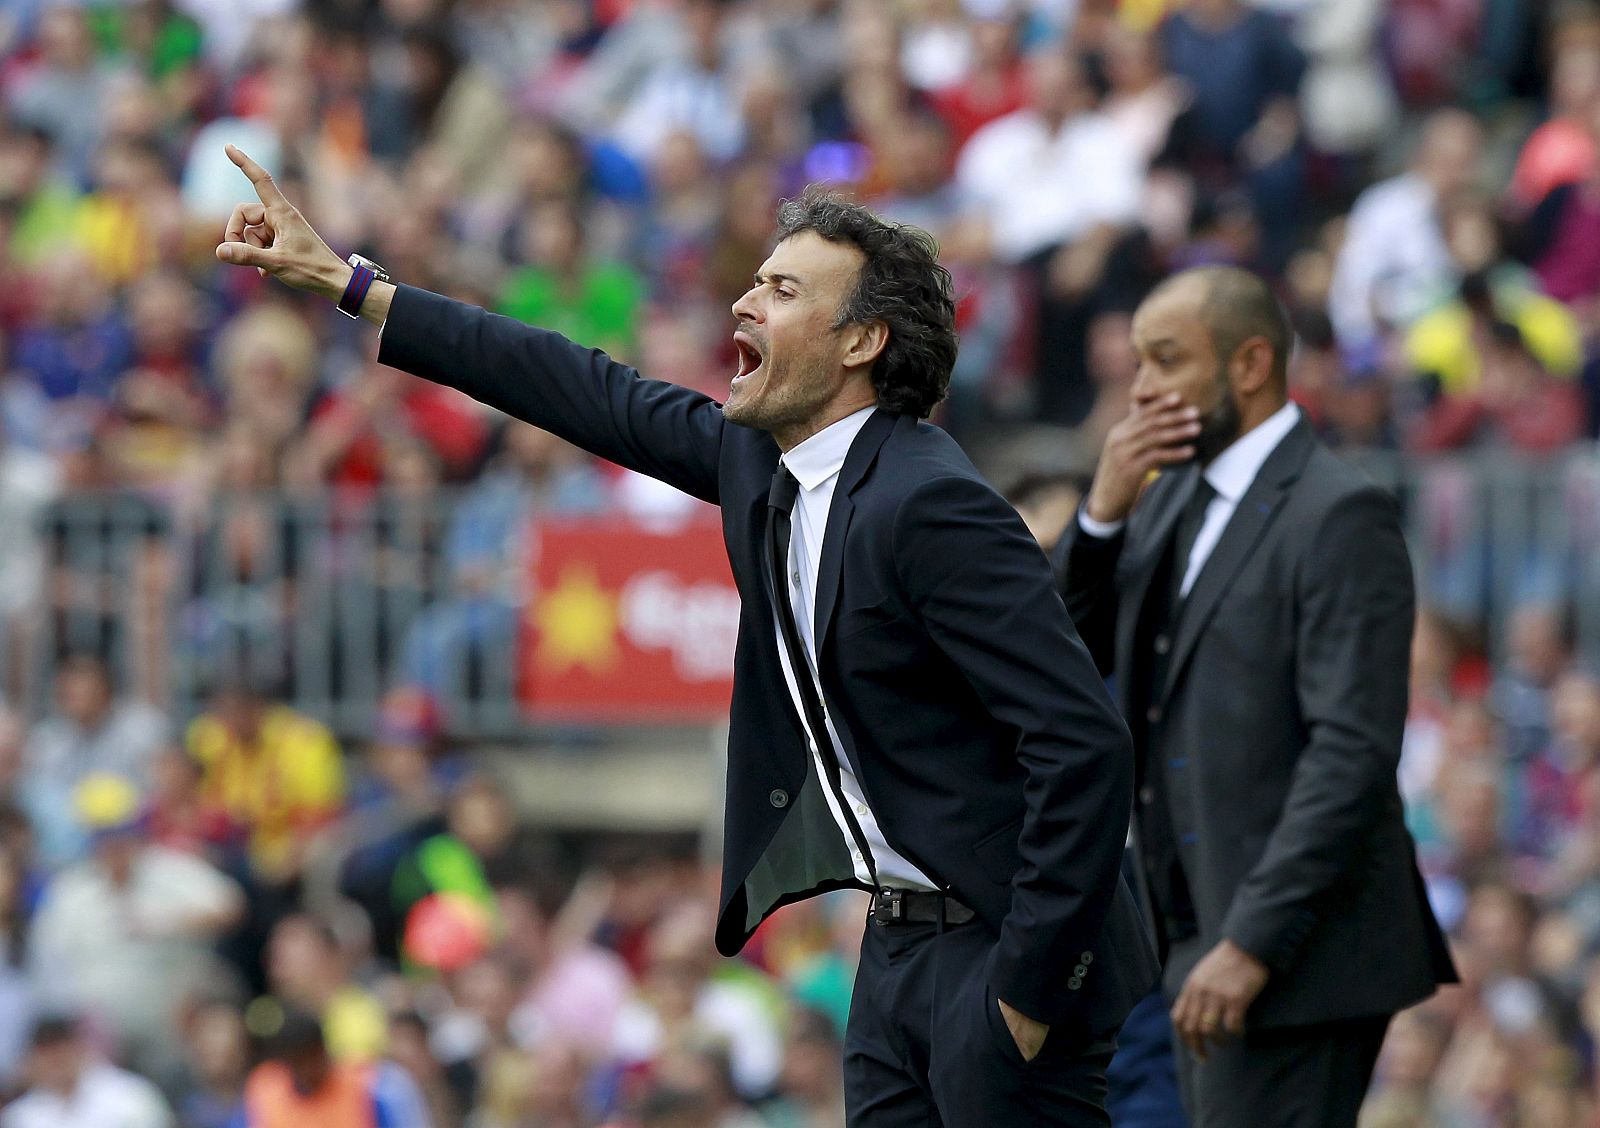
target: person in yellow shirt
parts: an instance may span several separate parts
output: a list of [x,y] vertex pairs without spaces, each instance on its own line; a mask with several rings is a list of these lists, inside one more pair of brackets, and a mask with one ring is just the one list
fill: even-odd
[[1487,328],[1496,321],[1515,326],[1529,351],[1547,372],[1563,380],[1575,377],[1582,362],[1582,337],[1575,318],[1563,304],[1538,292],[1523,274],[1513,269],[1471,272],[1463,279],[1457,297],[1420,318],[1405,336],[1406,361],[1412,373],[1437,379],[1441,393],[1455,397],[1474,394],[1481,379]]
[[287,705],[271,701],[248,679],[230,679],[220,684],[212,696],[210,710],[192,721],[187,734],[188,751],[202,767],[202,802],[247,830],[250,871],[260,882],[279,887],[291,885],[298,879],[308,843],[342,811],[346,782],[338,743],[327,727]]

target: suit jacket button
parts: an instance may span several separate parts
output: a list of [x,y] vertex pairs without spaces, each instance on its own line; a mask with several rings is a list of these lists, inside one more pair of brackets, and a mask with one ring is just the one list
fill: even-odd
[[1074,969],[1074,977],[1081,977],[1086,974],[1087,969],[1086,966],[1080,963]]
[[1159,655],[1165,655],[1169,653],[1171,648],[1171,640],[1168,635],[1163,634],[1154,639],[1154,650]]
[[788,805],[789,799],[788,793],[782,789],[773,789],[769,795],[769,800],[772,806],[776,808],[782,808]]
[[1152,706],[1147,710],[1146,717],[1147,721],[1151,724],[1159,724],[1163,716],[1163,710],[1158,706]]
[[1074,976],[1068,979],[1068,989],[1076,991],[1082,986],[1082,981],[1078,976]]
[[1152,788],[1148,785],[1141,788],[1138,796],[1141,803],[1148,806],[1154,802],[1154,793]]
[[1092,951],[1084,951],[1080,956],[1079,962],[1086,966],[1092,963],[1094,957]]

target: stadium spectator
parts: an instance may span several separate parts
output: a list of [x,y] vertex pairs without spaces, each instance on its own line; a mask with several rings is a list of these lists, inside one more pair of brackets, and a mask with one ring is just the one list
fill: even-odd
[[1338,159],[1337,188],[1344,191],[1364,174],[1363,159],[1379,146],[1399,119],[1398,96],[1385,75],[1383,20],[1389,5],[1383,0],[1357,0],[1353,2],[1312,4],[1302,11],[1291,34],[1307,56],[1307,70],[1301,83],[1299,106],[1307,142],[1314,151]]
[[725,23],[724,5],[714,0],[684,0],[681,16],[690,46],[685,58],[664,63],[646,75],[638,91],[612,127],[611,135],[628,154],[647,165],[655,161],[661,140],[676,128],[689,129],[708,156],[719,162],[737,155],[745,134],[740,93],[741,80],[724,45]]
[[1483,132],[1472,117],[1459,110],[1440,110],[1426,121],[1409,171],[1364,190],[1351,211],[1333,276],[1328,310],[1342,349],[1353,354],[1373,349],[1392,330],[1406,328],[1450,282],[1453,274],[1440,216],[1441,204],[1472,184],[1478,175]]
[[[30,271],[61,252],[65,234],[71,231],[81,189],[65,177],[54,136],[41,126],[10,125],[0,135],[0,195],[11,204],[13,229],[8,243],[14,266]],[[22,304],[8,307],[14,313],[26,311],[31,317],[37,308],[22,295],[10,295],[6,301]]]
[[319,858],[313,860],[316,881],[336,883],[337,893],[323,888],[316,894],[328,900],[341,893],[363,908],[371,925],[374,953],[391,962],[398,956],[403,919],[397,914],[390,891],[397,865],[421,842],[445,830],[444,810],[448,791],[460,771],[459,763],[441,761],[441,718],[436,700],[416,686],[400,686],[387,693],[380,704],[377,729],[365,755],[364,771],[352,789],[349,815],[333,827]]
[[1560,188],[1589,178],[1600,159],[1589,120],[1600,103],[1600,51],[1590,44],[1571,42],[1556,54],[1550,74],[1550,117],[1534,130],[1522,145],[1508,191],[1511,202],[1524,209],[1532,207]]
[[395,445],[418,441],[440,462],[446,479],[459,480],[476,469],[489,433],[481,410],[463,395],[378,364],[369,357],[349,383],[322,399],[313,410],[303,436],[289,456],[304,480],[348,489],[370,490],[385,482],[386,457]]
[[1200,184],[1210,193],[1229,186],[1245,189],[1263,223],[1265,264],[1277,271],[1287,259],[1300,217],[1296,203],[1304,178],[1298,94],[1305,67],[1304,56],[1275,17],[1240,0],[1196,0],[1171,13],[1159,29],[1163,52],[1173,74],[1183,79],[1192,95],[1192,130],[1188,155]]
[[44,854],[57,862],[75,859],[83,843],[71,827],[60,824],[56,816],[68,811],[72,791],[89,775],[106,773],[132,780],[148,779],[154,759],[171,735],[169,720],[161,711],[148,703],[117,695],[108,666],[97,656],[79,653],[61,663],[54,685],[54,711],[30,729],[24,746],[25,794],[42,832]]
[[127,367],[132,345],[127,325],[113,304],[114,294],[85,251],[73,244],[58,247],[56,254],[35,275],[37,314],[16,336],[13,359],[16,366],[53,403],[62,419],[75,423],[72,433],[81,436],[89,432],[110,398],[118,376]]
[[748,974],[714,975],[710,943],[713,918],[706,905],[686,904],[658,922],[649,933],[647,963],[637,996],[619,1013],[612,1052],[619,1063],[634,1070],[645,1069],[652,1060],[706,1039],[727,1049],[734,1087],[749,1099],[766,1095],[777,1081],[782,1065],[782,1046],[766,996],[772,989]]
[[[128,302],[133,348],[129,366],[119,377],[106,433],[107,448],[123,482],[155,489],[173,486],[191,466],[207,428],[214,423],[216,413],[203,371],[199,336],[205,313],[200,294],[186,278],[174,271],[142,274],[129,289]],[[130,219],[128,228],[143,231],[147,226]]]
[[939,116],[947,123],[956,148],[963,146],[976,131],[991,121],[1024,108],[1027,97],[1020,41],[1023,28],[1021,11],[1002,7],[974,18],[970,31],[970,60],[964,73],[953,82],[933,90],[930,99]]
[[[522,985],[520,970],[504,958],[489,955],[471,961],[449,976],[451,1008],[437,1018],[435,1025],[435,1052],[446,1075],[453,1079],[458,1100],[467,1108],[485,1103],[492,1118],[499,1112],[503,1121],[515,1124],[510,1108],[500,1109],[514,1091],[528,1088],[529,1057],[526,1044],[520,1045],[510,1023]],[[565,1042],[555,1042],[562,1049],[568,1048]]]
[[269,1056],[251,1072],[245,1087],[245,1128],[294,1128],[311,1123],[329,1128],[369,1128],[374,1124],[404,1128],[429,1128],[430,1121],[419,1091],[404,1070],[390,1061],[367,1066],[339,1062],[329,1055],[316,1019],[293,1010],[285,1015],[278,1030],[271,1037]]
[[462,1122],[461,1101],[451,1087],[449,1077],[429,1041],[431,1031],[427,1020],[415,1011],[404,1011],[391,1017],[389,1032],[389,1058],[408,1073],[419,1089],[430,1123],[445,1128]]
[[1506,650],[1490,694],[1496,717],[1504,727],[1504,746],[1509,760],[1522,766],[1548,744],[1550,729],[1550,691],[1573,661],[1572,621],[1563,606],[1547,601],[1530,599],[1511,609],[1506,621]]
[[246,878],[251,914],[227,947],[233,963],[260,986],[259,957],[273,924],[293,909],[305,862],[315,839],[340,813],[344,800],[344,772],[338,744],[326,727],[283,703],[270,700],[249,676],[221,678],[211,693],[210,709],[191,722],[186,735],[186,749],[203,767],[201,789],[206,809],[240,827],[246,836]]
[[790,1018],[779,1086],[780,1098],[762,1110],[772,1128],[831,1128],[843,1121],[843,1094],[836,1064],[841,1052],[838,1029],[828,1016],[813,1010],[800,1010]]
[[[280,304],[252,303],[221,327],[213,350],[215,378],[228,421],[264,444],[271,456],[281,454],[286,444],[302,431],[317,375],[317,341],[304,319]],[[207,461],[214,466],[222,461],[214,454]]]
[[522,257],[528,264],[509,276],[498,300],[498,312],[563,333],[573,339],[590,341],[611,355],[631,359],[636,338],[643,288],[640,276],[623,264],[594,261],[587,250],[582,214],[572,202],[553,202],[537,206],[523,221],[520,233]]
[[79,184],[87,179],[92,155],[100,139],[115,77],[113,68],[98,55],[87,11],[67,4],[45,7],[37,29],[38,58],[16,80],[8,96],[14,114],[23,121],[50,134],[59,143],[65,171]]
[[315,1017],[320,1024],[327,1052],[334,1061],[355,1064],[372,1064],[384,1054],[387,1044],[387,1019],[382,1007],[374,996],[351,978],[351,959],[338,933],[327,923],[300,913],[279,920],[272,931],[265,955],[269,988],[284,1006]]
[[606,883],[595,874],[579,880],[558,912],[552,912],[548,895],[512,885],[496,889],[498,910],[503,930],[501,949],[526,977],[515,1007],[508,1020],[519,1042],[525,1046],[553,1042],[574,1048],[587,1057],[598,1057],[611,1047],[618,1016],[632,991],[632,979],[626,966],[614,952],[596,942],[593,936]]
[[30,973],[27,944],[28,935],[29,889],[24,856],[10,844],[0,844],[0,1093],[16,1092],[27,1050],[28,1040],[38,1009],[38,986]]
[[[1595,154],[1573,176],[1565,177],[1532,203],[1523,228],[1523,252],[1535,272],[1543,291],[1571,308],[1591,342],[1600,324],[1600,273],[1593,256],[1586,253],[1600,238],[1600,154]],[[1583,123],[1591,151],[1595,148],[1594,134],[1600,127],[1600,94],[1590,100]]]
[[[988,250],[999,262],[1024,267],[1040,298],[1035,363],[1036,416],[1054,423],[1077,423],[1088,412],[1093,399],[1083,361],[1089,305],[1114,265],[1113,253],[1138,212],[1143,175],[1136,150],[1114,124],[1096,111],[1094,91],[1082,62],[1055,48],[1030,57],[1028,75],[1029,105],[981,128],[960,152],[955,179],[973,212],[986,224]],[[1070,183],[1078,190],[1064,194],[1058,187]]]
[[1069,475],[1034,472],[1023,476],[1005,492],[1006,499],[1016,509],[1031,533],[1047,553],[1052,549],[1082,500],[1083,494],[1082,482]]
[[29,935],[30,959],[47,1006],[88,1016],[111,1035],[121,1058],[164,1080],[174,1074],[178,1014],[184,995],[220,975],[208,952],[213,942],[242,919],[245,906],[239,886],[202,859],[150,843],[142,820],[141,797],[131,781],[108,773],[86,776],[74,791],[74,805],[94,847],[90,858],[62,871],[47,887]]
[[45,578],[44,556],[38,521],[45,505],[60,491],[60,470],[50,458],[5,434],[0,436],[0,537],[0,652],[4,658],[6,674],[0,688],[6,700],[23,700],[32,689],[30,671],[36,656],[34,648],[38,625],[33,614],[44,594]]
[[[1059,50],[1047,50],[1029,58],[1027,77],[1028,104],[978,130],[961,150],[955,178],[971,204],[987,223],[992,253],[1003,262],[1019,263],[1062,246],[1075,244],[1132,221],[1138,203],[1140,176],[1136,151],[1114,125],[1094,110],[1096,98],[1082,63]],[[1070,194],[1058,191],[1061,184],[1074,184],[1078,190]]]
[[1505,255],[1499,223],[1487,198],[1462,193],[1441,205],[1441,223],[1454,277],[1461,279],[1456,296],[1439,301],[1413,323],[1405,337],[1406,359],[1413,373],[1434,380],[1445,395],[1468,395],[1475,391],[1488,324],[1498,320],[1514,327],[1536,360],[1554,376],[1572,378],[1581,364],[1582,346],[1577,325],[1566,307],[1539,292],[1526,270]]
[[102,1060],[89,1046],[75,1019],[50,1017],[41,1019],[32,1032],[27,1071],[29,1084],[26,1093],[0,1111],[0,1128],[103,1128],[114,1124],[122,1128],[176,1128],[171,1109],[157,1088],[147,1079]]
[[1192,93],[1184,81],[1164,68],[1160,44],[1154,36],[1119,26],[1109,34],[1105,42],[1104,65],[1108,87],[1103,106],[1104,113],[1131,144],[1147,169],[1167,148],[1175,125],[1192,102]]
[[239,1007],[227,1000],[208,1000],[199,1002],[184,1018],[182,1033],[184,1055],[183,1070],[174,1087],[174,1102],[180,1123],[187,1128],[240,1128],[244,1114],[243,1098],[245,1081],[251,1064],[251,1040]]

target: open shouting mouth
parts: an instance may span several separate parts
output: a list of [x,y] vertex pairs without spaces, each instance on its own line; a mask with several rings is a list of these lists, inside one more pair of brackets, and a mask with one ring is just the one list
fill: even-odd
[[732,381],[732,387],[737,388],[747,382],[762,366],[764,358],[760,347],[750,335],[741,330],[733,335],[738,354],[738,370]]

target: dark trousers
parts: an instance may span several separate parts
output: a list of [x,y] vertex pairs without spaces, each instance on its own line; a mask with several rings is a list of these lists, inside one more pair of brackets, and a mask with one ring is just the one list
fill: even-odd
[[867,923],[845,1041],[845,1094],[849,1128],[992,1128],[1049,1126],[1105,1128],[1110,1123],[1106,1111],[1106,1069],[1116,1046],[1109,1036],[1086,1047],[1048,1036],[1038,1056],[1025,1062],[1006,1025],[987,980],[995,938],[977,922],[941,930],[937,925],[879,925]]
[[1174,1057],[1173,1032],[1164,995],[1158,986],[1133,1009],[1119,1031],[1117,1053],[1108,1070],[1108,1111],[1115,1128],[1189,1128],[1180,1097]]
[[[1391,1016],[1383,1015],[1305,1026],[1246,1030],[1243,1039],[1227,1039],[1211,1048],[1203,1063],[1175,1039],[1174,1049],[1182,1101],[1194,1128],[1258,1128],[1264,1124],[1289,1128],[1351,1128],[1355,1126]],[[1169,1006],[1175,1000],[1185,977],[1206,951],[1197,937],[1174,944],[1162,979]]]

